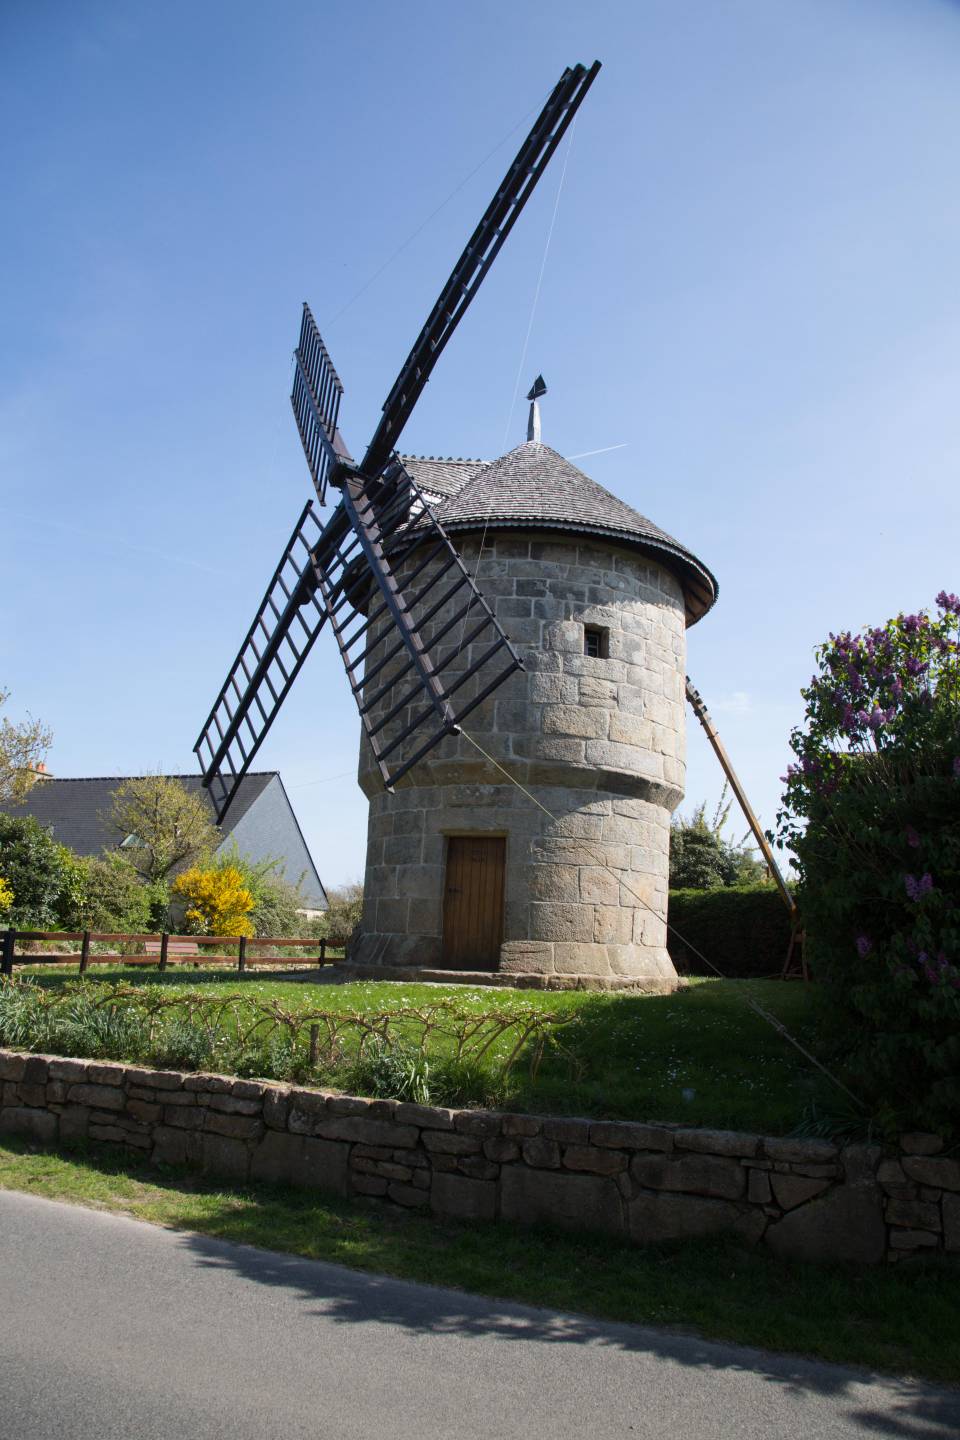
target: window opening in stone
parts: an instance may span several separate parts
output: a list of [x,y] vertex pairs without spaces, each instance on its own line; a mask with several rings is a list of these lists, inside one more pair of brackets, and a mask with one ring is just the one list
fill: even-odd
[[609,630],[603,627],[584,626],[584,655],[594,658],[609,658]]

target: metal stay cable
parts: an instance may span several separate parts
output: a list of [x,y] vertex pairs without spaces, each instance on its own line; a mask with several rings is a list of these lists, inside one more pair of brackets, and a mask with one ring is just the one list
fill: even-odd
[[555,227],[572,147],[578,117],[575,117],[572,123],[556,194],[554,206],[535,287],[527,326],[516,376],[510,410],[506,422],[503,441],[503,448],[508,443],[510,426],[512,422],[528,348],[540,295],[548,256]]
[[450,202],[509,140],[515,133],[538,109],[534,106],[525,113],[497,143],[425,218],[373,273],[367,280],[324,325],[325,331],[329,331],[346,312],[375,282],[393,262],[423,231]]
[[[864,1103],[835,1075],[802,1045],[791,1033],[784,1024],[753,999],[748,999],[747,1006],[800,1052],[804,1057],[850,1098],[864,1112],[867,1108]],[[486,751],[474,737],[461,727],[461,733],[487,761],[497,769],[539,809],[555,823],[559,823],[559,818],[546,807],[493,756]],[[696,946],[667,921],[666,928],[721,979],[729,978]],[[598,864],[647,910],[658,919],[662,919],[649,903],[624,880],[621,875],[601,860]]]
[[[541,290],[548,256],[557,218],[577,123],[575,115],[570,131],[552,213],[533,295],[529,317],[516,376],[512,399],[504,433],[503,448],[507,445],[529,343]],[[476,588],[489,526],[489,511],[484,520],[473,583]],[[456,656],[462,651],[469,613],[469,607],[464,620]]]

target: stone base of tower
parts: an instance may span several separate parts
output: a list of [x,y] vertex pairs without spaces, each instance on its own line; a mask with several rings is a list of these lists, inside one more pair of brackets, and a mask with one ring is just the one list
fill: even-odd
[[345,962],[352,973],[369,977],[494,984],[543,989],[636,990],[663,993],[677,988],[678,977],[666,947],[669,825],[676,792],[637,781],[645,796],[602,791],[594,786],[537,785],[526,796],[514,786],[484,784],[423,786],[371,797],[369,849],[363,921]]
[[618,977],[580,974],[564,975],[530,972],[446,970],[439,968],[411,966],[355,964],[348,960],[336,964],[336,978],[345,983],[355,981],[388,981],[450,985],[456,984],[549,991],[587,991],[628,992],[646,994],[672,994],[686,983],[677,976],[675,970],[672,976]]

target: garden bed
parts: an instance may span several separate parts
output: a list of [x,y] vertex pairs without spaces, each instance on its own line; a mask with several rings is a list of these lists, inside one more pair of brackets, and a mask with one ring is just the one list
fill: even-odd
[[[850,1120],[843,1096],[749,1005],[757,1001],[807,1046],[812,1045],[818,1002],[812,987],[760,981],[696,981],[672,996],[522,993],[382,982],[326,986],[198,973],[189,977],[135,975],[133,985],[119,972],[109,977],[117,987],[91,982],[80,990],[62,974],[30,977],[22,991],[41,991],[68,1022],[59,1042],[48,1025],[21,1032],[0,1027],[0,1043],[33,1049],[288,1080],[374,1096],[557,1114],[714,1126],[780,1135]],[[85,1030],[77,995],[97,996],[102,1019],[110,1016],[112,991],[127,1017],[161,1016],[151,1038],[144,1025],[102,1024]],[[376,1041],[378,1023],[396,1049],[394,1061]],[[474,1026],[473,1038],[457,1058],[458,1035]],[[314,1064],[310,1062],[311,1029],[318,1025]],[[528,1034],[510,1064],[506,1064],[526,1026]],[[339,1054],[330,1054],[330,1034],[338,1041]],[[206,1016],[199,1029],[189,1017]]]

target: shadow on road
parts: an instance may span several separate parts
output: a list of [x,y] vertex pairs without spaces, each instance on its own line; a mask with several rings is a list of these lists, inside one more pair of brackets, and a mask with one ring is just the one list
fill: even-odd
[[452,1335],[462,1338],[557,1345],[609,1347],[651,1355],[675,1366],[749,1372],[789,1391],[850,1399],[843,1418],[879,1435],[910,1440],[956,1440],[960,1432],[960,1390],[875,1375],[870,1372],[703,1339],[693,1334],[602,1321],[525,1306],[344,1269],[338,1265],[269,1252],[193,1234],[181,1238],[201,1265],[235,1270],[254,1283],[281,1287],[304,1304],[304,1344],[310,1345],[310,1317],[347,1325],[385,1325],[413,1334]]

